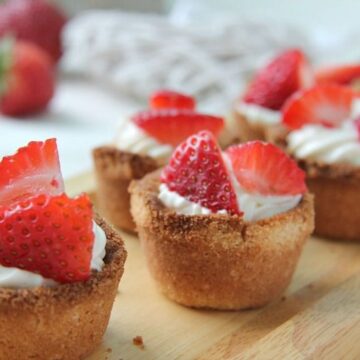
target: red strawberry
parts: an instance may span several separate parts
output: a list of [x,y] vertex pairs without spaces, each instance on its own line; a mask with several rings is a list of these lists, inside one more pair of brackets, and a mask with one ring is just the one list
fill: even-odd
[[34,44],[22,42],[18,42],[7,46],[3,42],[3,46],[0,49],[0,111],[6,115],[17,116],[28,114],[41,111],[47,106],[54,93],[54,71],[52,63],[50,59],[46,53]]
[[301,88],[311,85],[313,81],[309,65],[303,53],[299,49],[286,50],[278,56],[256,74],[249,86],[243,98],[243,101],[271,109],[276,110],[280,109],[288,97]]
[[64,192],[64,186],[61,173],[57,147],[55,139],[51,139],[44,142],[31,142],[25,147],[19,149],[15,155],[4,157],[0,163],[0,206],[38,194],[58,195]]
[[134,123],[152,137],[156,139],[161,143],[165,143],[175,146],[177,145],[191,135],[202,130],[207,130],[211,132],[217,137],[224,126],[224,120],[219,117],[197,113],[191,110],[183,109],[161,109],[159,110],[151,110],[138,113],[133,118]]
[[150,98],[150,108],[154,109],[173,108],[182,109],[186,109],[195,110],[195,101],[193,97],[180,93],[170,90],[161,90],[152,94]]
[[9,207],[0,206],[0,262],[3,266],[14,267],[38,273],[47,278],[53,279],[62,283],[88,280],[90,273],[90,265],[94,240],[94,235],[92,229],[92,210],[89,198],[85,195],[71,200],[64,194],[55,197],[40,195],[15,204]]
[[350,65],[336,66],[325,68],[320,69],[316,72],[315,77],[317,83],[322,84],[333,83],[341,85],[350,85],[352,82],[360,79],[360,64],[354,64]]
[[281,150],[273,144],[257,141],[254,141],[243,144],[232,146],[225,151],[230,160],[235,175],[242,188],[251,193],[266,195],[292,195],[303,194],[307,189],[305,183],[305,174],[297,165],[295,161],[289,157]]
[[66,18],[62,11],[52,3],[42,0],[11,0],[0,7],[0,38],[7,34],[14,36],[18,39],[29,41],[37,45],[47,52],[50,57],[55,61],[59,59],[62,53],[61,32],[66,21]]
[[343,121],[350,116],[352,103],[357,94],[349,88],[343,87],[336,85],[329,84],[327,85],[319,85],[307,90],[302,91],[295,94],[286,102],[282,111],[283,115],[282,120],[285,125],[291,129],[297,129],[309,123],[321,124],[328,127],[336,127]]
[[211,210],[212,212],[216,212],[220,210],[225,210],[232,214],[242,214],[238,207],[235,193],[225,165],[222,156],[221,151],[213,135],[207,131],[203,131],[191,136],[184,142],[176,148],[169,163],[163,170],[161,176],[161,181],[167,185],[170,190],[175,192],[191,201]]

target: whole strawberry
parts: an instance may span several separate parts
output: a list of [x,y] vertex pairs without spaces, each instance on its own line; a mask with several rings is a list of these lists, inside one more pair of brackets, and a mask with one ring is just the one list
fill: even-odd
[[0,37],[10,34],[18,39],[29,41],[35,43],[47,52],[55,62],[61,57],[62,51],[61,32],[66,21],[66,16],[55,5],[43,0],[10,0],[0,7]]
[[54,93],[55,81],[53,64],[49,56],[40,48],[34,44],[20,41],[17,42],[5,41],[0,44],[0,112],[7,115],[14,116],[20,116],[42,111],[48,104]]

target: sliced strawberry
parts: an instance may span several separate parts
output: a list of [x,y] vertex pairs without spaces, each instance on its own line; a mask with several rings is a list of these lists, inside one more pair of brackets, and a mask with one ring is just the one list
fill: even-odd
[[86,194],[74,199],[70,199],[64,194],[55,197],[40,195],[15,204],[9,207],[0,206],[0,262],[3,266],[14,267],[38,273],[46,278],[53,279],[62,283],[88,280],[90,274],[90,265],[94,240],[94,234],[92,230],[92,209],[90,201]]
[[163,170],[161,176],[161,181],[167,185],[170,190],[175,192],[189,200],[198,204],[214,212],[225,210],[232,214],[241,214],[237,204],[236,195],[222,157],[221,151],[213,135],[207,131],[202,131],[190,137],[184,142],[176,148],[169,163]]
[[284,152],[274,145],[257,141],[253,141],[245,144],[236,145],[229,148],[225,152],[230,160],[235,175],[241,187],[248,192],[264,195],[292,195],[303,194],[307,189],[305,183],[305,173],[299,168],[294,160],[287,156]]
[[169,144],[175,146],[182,142],[191,135],[203,130],[207,130],[217,136],[224,127],[224,120],[220,117],[202,114],[197,113],[191,110],[183,109],[163,109],[159,110],[151,110],[138,113],[133,118],[134,123],[152,137],[156,139],[161,143]]
[[349,85],[353,82],[360,79],[360,64],[352,64],[350,65],[336,66],[319,69],[315,74],[315,79],[318,84],[323,84],[332,83],[340,85]]
[[187,109],[194,110],[196,105],[193,97],[177,92],[170,90],[160,90],[152,94],[150,98],[150,108],[155,109],[172,108],[183,109]]
[[291,129],[297,129],[309,123],[321,124],[328,127],[335,127],[339,125],[350,116],[352,103],[357,94],[349,88],[331,84],[327,85],[319,85],[307,90],[302,91],[295,94],[286,102],[282,111],[283,115],[282,120],[285,125]]
[[280,109],[288,97],[298,90],[304,87],[311,86],[313,82],[313,76],[310,70],[310,67],[304,54],[299,49],[291,49],[282,53],[274,59],[264,68],[257,73],[249,86],[243,98],[243,101],[271,109],[276,110]]
[[64,192],[64,185],[61,173],[58,152],[55,139],[50,139],[43,142],[31,142],[25,147],[19,149],[15,155],[4,157],[0,163],[0,205],[5,205],[14,201],[42,193],[50,195],[56,195]]

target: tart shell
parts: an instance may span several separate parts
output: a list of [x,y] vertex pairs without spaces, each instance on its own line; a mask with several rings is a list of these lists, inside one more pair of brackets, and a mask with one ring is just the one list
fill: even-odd
[[232,310],[261,307],[278,297],[289,284],[304,244],[313,229],[313,199],[310,194],[306,194],[300,204],[295,208],[285,213],[263,220],[251,223],[242,221],[241,217],[217,214],[188,216],[178,214],[164,206],[158,198],[159,172],[157,171],[138,181],[133,182],[130,187],[131,197],[131,209],[145,253],[149,269],[161,291],[169,298],[179,303],[190,307]]
[[139,179],[149,172],[153,171],[159,167],[158,163],[150,157],[130,153],[122,151],[113,146],[103,146],[93,150],[93,155],[97,185],[97,205],[100,212],[110,223],[117,227],[131,232],[135,232],[135,226],[130,211],[130,196],[128,190],[131,180]]
[[119,282],[123,273],[126,254],[121,238],[100,218],[96,221],[106,233],[107,241],[103,268],[101,272],[94,271],[88,281],[68,284],[58,285],[54,287],[40,287],[29,289],[20,289],[0,288],[0,312],[1,316],[0,329],[0,360],[34,359],[39,360],[69,360],[82,359],[93,351],[100,343],[107,327]]
[[233,117],[236,122],[239,133],[239,137],[243,143],[244,142],[255,140],[274,142],[281,137],[285,137],[287,132],[285,128],[280,124],[262,124],[258,123],[254,124],[249,121],[244,115],[235,110],[233,112]]
[[360,241],[360,169],[352,166],[335,164],[327,165],[323,165],[304,161],[300,161],[299,164],[306,172],[308,189],[315,195],[315,234],[319,236],[333,238],[339,240]]

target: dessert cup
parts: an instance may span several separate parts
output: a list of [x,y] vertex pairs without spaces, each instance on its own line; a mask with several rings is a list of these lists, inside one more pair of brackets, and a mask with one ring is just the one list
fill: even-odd
[[292,95],[301,89],[311,86],[314,82],[314,77],[309,63],[305,54],[299,49],[294,48],[285,50],[280,53],[261,68],[255,72],[241,95],[235,102],[232,109],[239,125],[241,138],[243,142],[254,140],[270,141],[267,134],[269,129],[273,128],[282,130],[281,119],[281,113],[283,107]]
[[95,167],[95,172],[97,184],[97,206],[102,215],[111,223],[117,227],[131,232],[135,232],[135,226],[130,211],[130,196],[128,190],[131,180],[140,179],[148,173],[158,168],[160,165],[156,160],[150,157],[127,152],[120,150],[113,146],[103,146],[93,150],[93,155]]
[[299,92],[289,99],[282,111],[282,123],[291,130],[287,136],[278,136],[277,143],[283,142],[285,151],[294,158],[305,171],[308,188],[315,194],[315,235],[342,240],[360,241],[360,168],[359,107],[359,94],[348,87],[331,84],[320,84]]
[[313,229],[313,196],[307,193],[298,206],[290,211],[257,222],[245,222],[238,216],[214,214],[208,215],[181,215],[165,207],[158,198],[159,178],[159,170],[145,176],[142,180],[135,181],[130,185],[131,201],[131,209],[145,253],[149,269],[161,291],[172,300],[189,307],[234,310],[261,307],[278,297],[287,287],[291,279],[304,244]]
[[301,160],[298,164],[306,171],[307,177],[307,184],[309,189],[315,196],[315,234],[319,236],[332,238],[340,240],[360,241],[360,168],[355,166],[338,164],[324,165]]
[[96,222],[104,231],[107,237],[106,252],[103,269],[99,272],[93,271],[89,281],[57,285],[53,287],[40,287],[28,289],[20,289],[0,288],[0,306],[1,320],[0,331],[1,345],[0,360],[34,359],[41,360],[69,360],[82,359],[93,351],[100,343],[107,327],[111,311],[119,282],[123,273],[126,254],[121,238],[99,217]]

